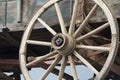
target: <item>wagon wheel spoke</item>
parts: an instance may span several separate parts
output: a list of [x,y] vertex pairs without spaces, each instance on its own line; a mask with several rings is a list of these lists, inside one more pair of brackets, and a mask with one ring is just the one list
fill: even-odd
[[55,35],[56,33],[49,25],[42,20],[43,19],[38,18],[38,21],[48,30],[51,34]]
[[70,23],[69,34],[72,35],[74,33],[76,20],[77,11],[78,3],[79,0],[75,0],[73,11],[72,18]]
[[81,32],[89,20],[92,16],[96,10],[98,6],[96,3],[91,10],[82,23],[76,31],[75,30],[74,36],[77,37],[80,33],[81,35]]
[[93,46],[81,45],[76,45],[76,48],[81,49],[83,49],[93,50],[104,51],[110,51],[110,47],[105,47]]
[[95,34],[98,33],[108,27],[109,27],[109,23],[108,22],[100,26],[92,31],[91,31],[88,33],[76,39],[77,41],[81,41],[85,39],[90,37]]
[[66,34],[67,32],[64,21],[62,14],[62,13],[58,4],[59,3],[55,3],[55,7],[57,14],[60,24],[61,30],[63,34]]
[[38,57],[34,58],[36,59],[26,64],[27,67],[31,66],[42,61],[46,60],[48,58],[57,54],[57,51],[52,51],[54,52],[51,52],[43,56]]
[[51,42],[40,41],[32,40],[27,40],[27,44],[37,45],[44,46],[49,46],[50,47],[51,46]]
[[[108,53],[110,50],[110,44],[106,44],[104,45],[100,45],[101,47],[106,48],[106,50],[102,49],[104,50],[97,50],[91,53],[88,57],[90,57],[98,55],[103,53],[106,52]],[[93,50],[92,48],[91,50]],[[98,46],[97,45],[97,47],[98,47]],[[107,52],[107,50],[108,50],[108,51]]]
[[48,68],[45,72],[40,79],[41,80],[45,80],[45,79],[48,75],[54,68],[59,62],[61,59],[61,55],[58,55],[54,61],[53,62]]
[[62,60],[61,67],[59,74],[59,80],[62,80],[64,73],[65,68],[67,63],[67,57],[63,56]]
[[87,60],[82,57],[79,53],[75,51],[74,54],[77,58],[83,62],[87,67],[97,75],[98,74],[100,73],[87,61]]
[[72,67],[72,72],[74,80],[78,80],[77,71],[76,70],[75,63],[72,56],[68,56],[68,59],[70,63],[71,69]]

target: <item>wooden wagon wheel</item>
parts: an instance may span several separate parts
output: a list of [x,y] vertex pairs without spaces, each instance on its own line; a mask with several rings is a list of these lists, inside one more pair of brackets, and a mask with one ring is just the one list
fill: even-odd
[[[118,29],[116,20],[113,15],[110,9],[106,3],[102,0],[93,0],[95,3],[92,8],[89,12],[85,18],[79,26],[80,27],[75,27],[76,23],[76,17],[78,2],[78,0],[75,0],[73,8],[73,13],[71,18],[70,25],[69,27],[66,27],[65,24],[59,3],[63,0],[50,0],[42,7],[41,7],[32,19],[29,24],[27,28],[24,33],[20,48],[19,56],[20,60],[20,64],[22,72],[26,80],[32,80],[28,70],[28,67],[37,63],[43,62],[43,61],[52,56],[56,56],[55,59],[52,64],[48,67],[46,71],[40,78],[40,80],[45,80],[45,79],[48,75],[61,60],[61,68],[59,72],[59,79],[57,80],[62,80],[64,72],[65,66],[66,68],[66,63],[69,62],[70,64],[73,75],[74,80],[79,80],[77,72],[76,74],[75,61],[79,60],[82,64],[89,68],[95,75],[94,80],[103,80],[104,76],[105,77],[109,70],[113,62],[116,55],[118,44]],[[38,22],[44,26],[48,32],[52,34],[53,35],[51,38],[51,42],[45,41],[30,40],[30,35],[32,34],[33,28],[37,22]],[[53,49],[51,52],[41,56],[36,57],[35,60],[34,60],[30,62],[26,61],[29,56],[25,56],[27,55],[27,49],[28,51],[27,45],[29,45],[29,44],[33,45],[46,46],[52,47]],[[44,12],[48,10],[52,6],[54,6],[56,11],[60,26],[61,32],[57,32],[44,21],[41,16],[45,13]],[[91,31],[85,34],[83,32],[85,28],[90,21],[92,17],[98,8],[100,8],[104,13],[106,17],[106,19],[105,23],[101,24]],[[105,44],[90,45],[86,44],[86,40],[89,39],[91,39],[92,35],[96,35],[105,30],[106,29],[110,29],[110,33],[109,34],[111,35],[110,39],[109,46],[102,46]],[[93,58],[92,58],[86,54],[84,56],[83,53],[80,51],[83,50],[89,53],[89,49],[91,51],[99,51],[102,53],[100,54],[91,54],[95,56],[101,55],[99,56],[105,56],[104,58],[106,58],[104,61],[102,68],[99,69],[99,70],[88,60],[97,60]],[[99,57],[101,58],[103,59],[103,57]],[[101,60],[99,60],[98,65],[100,61]]]

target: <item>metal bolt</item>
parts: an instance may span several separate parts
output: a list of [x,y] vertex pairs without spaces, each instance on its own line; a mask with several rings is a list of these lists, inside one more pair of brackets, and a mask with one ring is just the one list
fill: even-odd
[[63,43],[63,38],[62,37],[58,37],[55,41],[56,46],[61,46]]

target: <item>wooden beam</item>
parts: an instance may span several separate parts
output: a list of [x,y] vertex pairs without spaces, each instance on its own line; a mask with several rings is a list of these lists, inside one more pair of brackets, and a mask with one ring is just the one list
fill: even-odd
[[17,59],[0,59],[0,65],[8,65],[6,66],[11,65],[19,65],[19,60]]

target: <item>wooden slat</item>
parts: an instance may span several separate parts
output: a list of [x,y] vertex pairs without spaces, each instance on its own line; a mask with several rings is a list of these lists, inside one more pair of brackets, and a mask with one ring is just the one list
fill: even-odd
[[11,65],[19,65],[19,60],[17,59],[0,59],[0,65],[8,65],[6,66]]

